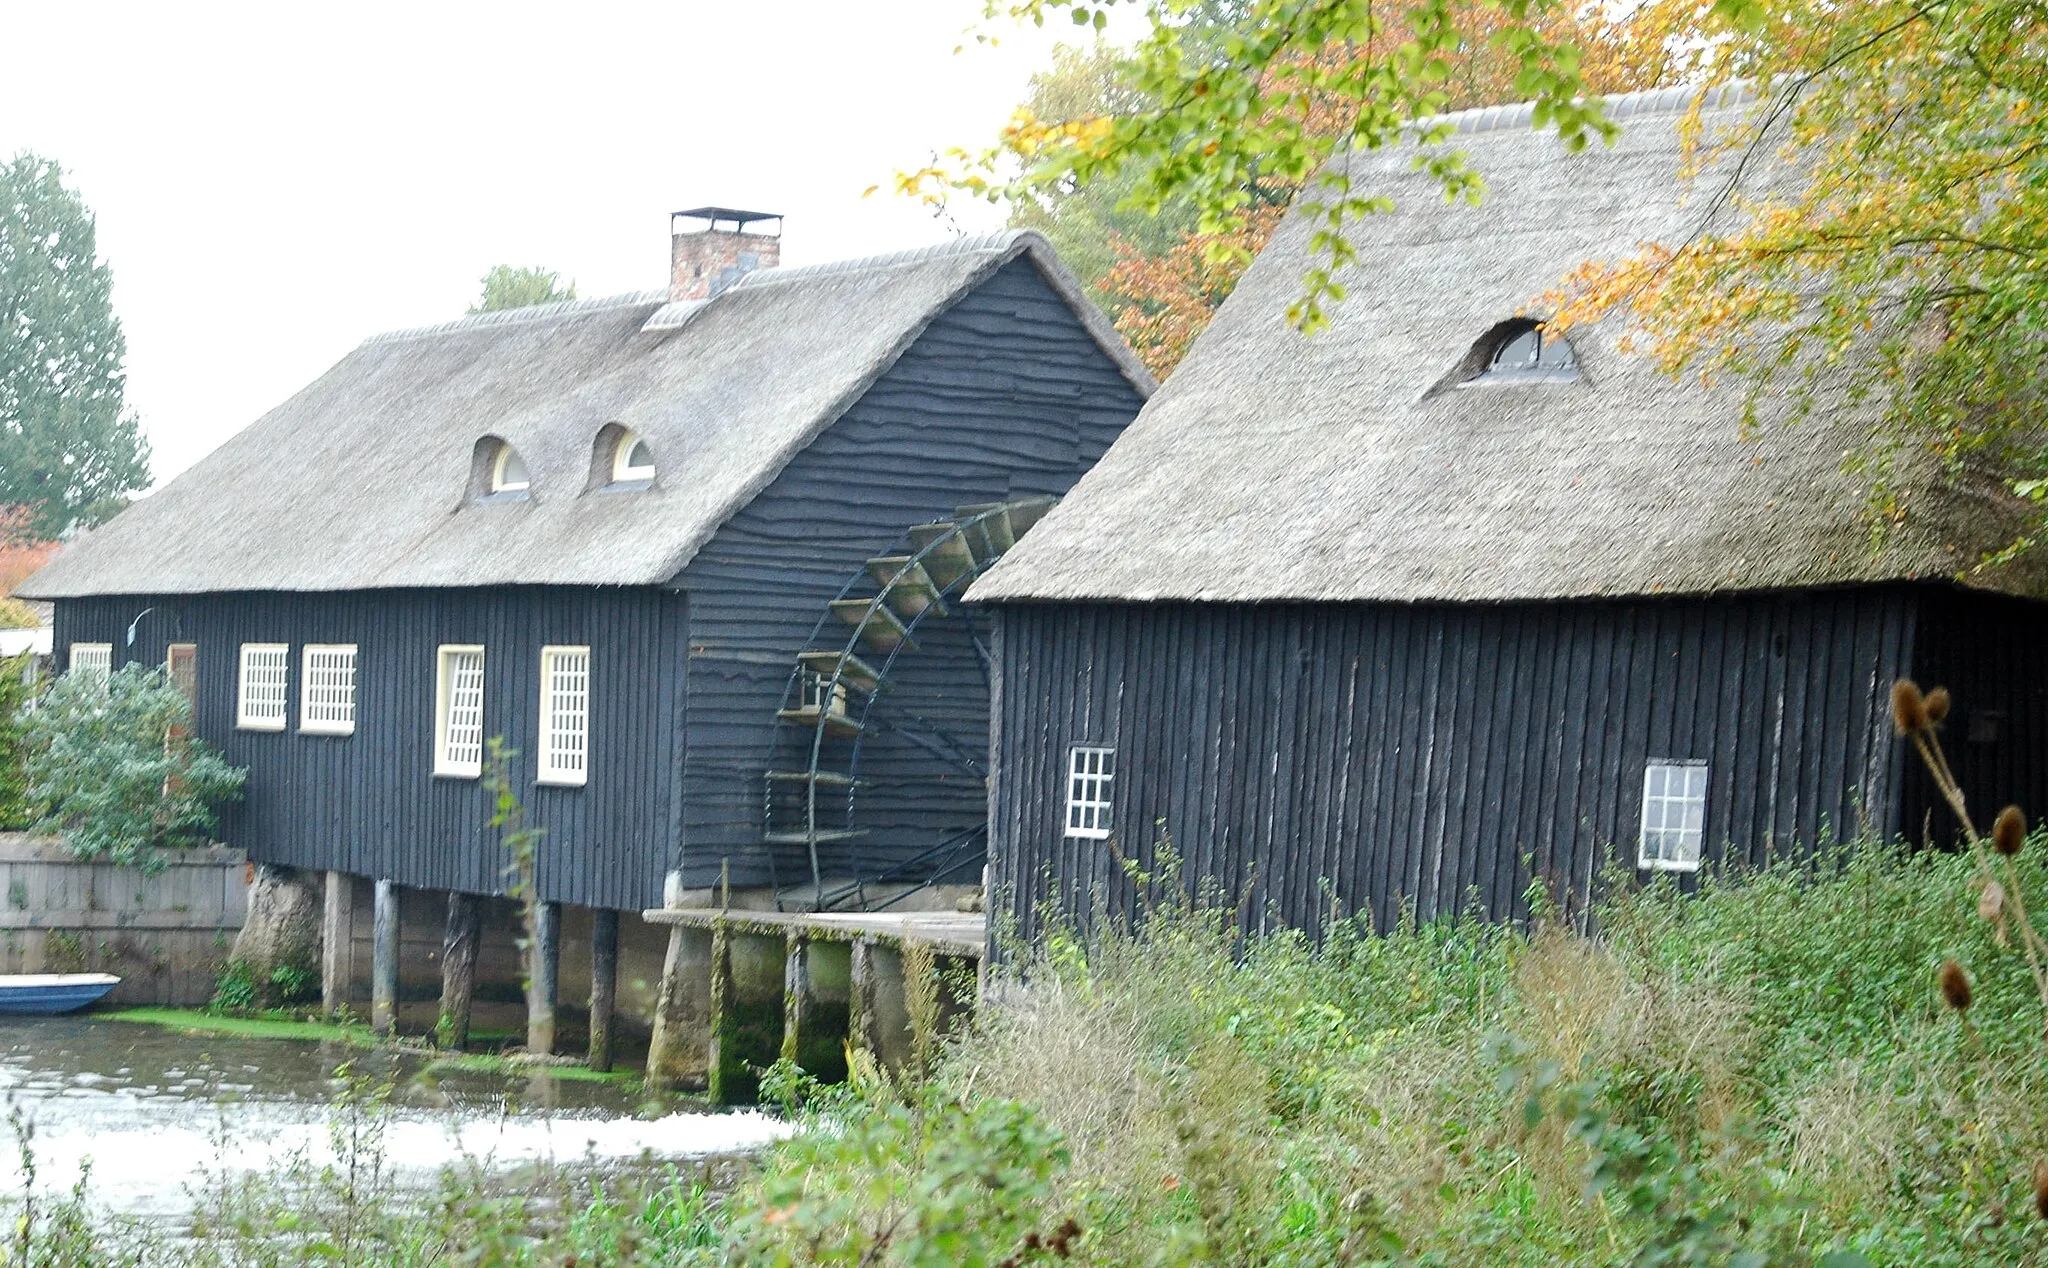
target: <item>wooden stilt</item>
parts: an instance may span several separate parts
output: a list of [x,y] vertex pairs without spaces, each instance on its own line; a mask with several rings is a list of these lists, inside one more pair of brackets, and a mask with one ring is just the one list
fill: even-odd
[[375,887],[373,922],[372,990],[372,1028],[378,1034],[388,1036],[394,1032],[399,975],[400,900],[398,888],[388,879],[377,879]]
[[854,1049],[864,1052],[879,1061],[880,1055],[876,1001],[875,945],[871,939],[861,938],[854,941],[851,948],[848,1041]]
[[809,1033],[807,1014],[810,1010],[808,967],[806,960],[807,937],[792,929],[786,938],[784,987],[784,1017],[781,1059],[791,1061],[799,1061],[802,1038]]
[[330,1019],[348,1007],[353,977],[353,877],[343,872],[329,871],[325,874],[322,919],[322,1010]]
[[613,1064],[613,1016],[615,1007],[619,937],[619,912],[607,909],[593,911],[591,942],[591,972],[589,1038],[587,1057],[590,1069],[609,1072]]
[[734,1055],[737,1025],[732,977],[729,927],[721,921],[712,930],[710,1019],[707,1053],[707,1092],[713,1103],[732,1104],[737,1098],[733,1068],[738,1064]]
[[560,905],[550,902],[537,905],[533,944],[530,949],[532,974],[528,989],[527,1049],[530,1053],[548,1055],[554,1052],[556,1023],[555,1014],[558,992]]
[[477,896],[451,891],[448,900],[442,962],[442,992],[440,1014],[436,1029],[437,1041],[442,1048],[459,1051],[466,1046],[469,1032],[480,936],[480,905]]
[[647,1066],[647,1077],[651,1086],[704,1088],[708,1070],[712,936],[708,929],[672,926],[659,990]]

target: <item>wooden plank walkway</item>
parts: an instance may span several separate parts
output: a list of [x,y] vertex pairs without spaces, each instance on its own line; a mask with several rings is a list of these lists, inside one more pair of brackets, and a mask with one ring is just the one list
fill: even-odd
[[866,913],[796,913],[720,908],[658,908],[642,912],[647,923],[706,929],[722,926],[738,932],[780,937],[793,933],[811,938],[847,942],[868,939],[899,947],[905,942],[925,943],[942,954],[980,959],[984,952],[987,926],[985,914],[940,912]]

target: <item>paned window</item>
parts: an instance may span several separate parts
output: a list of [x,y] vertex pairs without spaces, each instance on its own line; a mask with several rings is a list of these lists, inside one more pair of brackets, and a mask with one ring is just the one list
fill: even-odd
[[476,778],[482,773],[484,706],[484,647],[477,645],[442,645],[438,650],[436,743],[434,771],[436,775]]
[[1646,766],[1638,866],[1646,869],[1693,871],[1700,865],[1708,775],[1706,763],[1653,759]]
[[192,643],[171,643],[166,650],[165,672],[168,679],[186,699],[187,704],[196,708],[197,698],[197,645]]
[[1110,837],[1115,758],[1115,750],[1109,747],[1077,745],[1070,749],[1069,775],[1066,805],[1066,836],[1078,838],[1099,839]]
[[75,642],[71,644],[68,665],[70,671],[97,675],[104,678],[112,673],[112,645],[108,643],[91,643]]
[[237,726],[242,729],[266,731],[282,731],[286,726],[289,644],[241,644],[238,683]]
[[635,432],[627,431],[620,434],[614,449],[612,479],[615,484],[652,480],[655,475],[654,457],[646,441]]
[[351,735],[355,728],[356,666],[357,645],[309,645],[304,646],[302,662],[300,732],[333,735]]
[[589,757],[590,649],[586,646],[545,646],[541,652],[541,703],[538,780],[544,783],[581,786],[587,782]]

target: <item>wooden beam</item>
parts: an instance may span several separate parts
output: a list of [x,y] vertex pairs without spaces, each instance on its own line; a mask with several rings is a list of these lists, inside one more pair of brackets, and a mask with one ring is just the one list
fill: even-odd
[[529,1053],[551,1055],[555,1048],[556,1012],[558,990],[560,904],[544,902],[537,905],[531,957],[531,979],[528,985],[528,1006],[527,1047]]
[[325,874],[322,917],[322,1005],[325,1015],[332,1018],[347,1008],[351,992],[353,975],[353,877],[343,872],[329,871]]
[[373,912],[372,1027],[376,1034],[388,1036],[394,1033],[399,974],[400,902],[399,889],[391,880],[381,878],[376,881]]
[[436,1029],[438,1043],[442,1048],[459,1051],[466,1046],[469,1033],[480,937],[480,904],[477,896],[451,891],[448,900],[442,960],[442,992],[440,1014]]
[[608,909],[597,909],[592,916],[588,1060],[590,1068],[597,1071],[610,1071],[614,1062],[613,1021],[615,1008],[619,938],[619,912]]

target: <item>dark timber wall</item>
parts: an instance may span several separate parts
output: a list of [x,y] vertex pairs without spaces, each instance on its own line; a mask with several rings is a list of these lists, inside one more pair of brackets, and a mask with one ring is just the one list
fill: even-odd
[[1340,909],[1367,912],[1383,927],[1409,905],[1425,916],[1477,908],[1496,918],[1519,915],[1533,874],[1582,899],[1611,858],[1634,861],[1645,763],[1651,757],[1709,761],[1705,852],[1710,863],[1755,861],[1828,835],[1896,831],[1903,756],[1889,726],[1888,686],[1910,661],[1918,591],[1896,588],[1712,599],[1482,606],[1016,605],[1002,608],[991,851],[994,875],[1027,933],[1045,897],[1084,913],[1098,894],[1119,909],[1131,900],[1106,843],[1065,837],[1063,775],[1070,745],[1098,743],[1117,747],[1114,818],[1118,849],[1139,858],[1165,827],[1192,877],[1209,878],[1247,900],[1250,919],[1314,927]]
[[[1066,490],[1096,462],[1143,401],[1028,260],[1004,267],[933,322],[888,372],[709,542],[678,580],[691,596],[690,744],[685,767],[684,884],[712,886],[728,859],[734,885],[768,884],[772,862],[761,844],[763,772],[781,735],[774,716],[795,660],[827,604],[870,557],[887,550],[909,525],[951,515],[958,505]],[[862,803],[861,822],[871,833],[854,847],[839,845],[823,862],[827,875],[867,874],[986,816],[984,782],[894,732],[866,741],[859,772],[879,785]],[[988,732],[984,673],[962,618],[920,626],[921,651],[906,654],[881,715],[901,718],[913,710],[928,731],[962,739],[981,756]],[[808,862],[787,851],[774,871],[784,885],[808,877]],[[803,760],[786,750],[776,764],[801,769]]]
[[[257,860],[386,877],[408,886],[495,893],[506,856],[487,821],[492,808],[478,781],[431,775],[438,644],[475,643],[486,646],[485,733],[521,751],[516,769],[531,822],[547,830],[539,848],[541,896],[580,905],[632,909],[658,905],[681,831],[676,782],[682,739],[687,604],[682,595],[651,589],[502,588],[498,589],[101,598],[59,603],[55,636],[60,665],[72,641],[112,642],[117,665],[132,660],[160,666],[171,641],[198,644],[197,732],[250,771],[246,803],[225,815],[222,836]],[[535,786],[541,646],[586,643],[592,648],[591,774],[584,788]],[[357,643],[357,728],[351,736],[300,735],[296,729],[302,648],[307,643]],[[234,727],[239,646],[243,642],[291,643],[288,728],[281,732],[242,731]],[[124,646],[129,623],[136,622],[137,643]]]
[[[1944,747],[1980,829],[1988,831],[1991,818],[2007,803],[2021,804],[2033,824],[2048,819],[2048,609],[2039,603],[1943,587],[1930,587],[1921,595],[1913,673],[1924,687],[1947,686],[1954,703],[1944,734]],[[1915,757],[1907,772],[1901,830],[1914,842],[1948,843],[1956,833],[1954,819]]]

